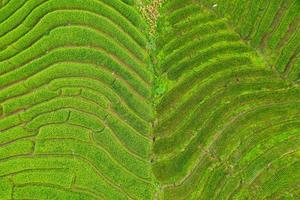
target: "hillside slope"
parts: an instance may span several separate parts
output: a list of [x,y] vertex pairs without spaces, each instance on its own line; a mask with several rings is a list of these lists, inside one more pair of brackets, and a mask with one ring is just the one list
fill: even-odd
[[226,1],[222,0],[148,0],[1,0],[0,5],[0,200],[59,199],[65,200],[104,199],[110,200],[125,199],[171,199],[213,200],[230,199],[300,199],[300,86],[300,2],[296,0],[273,0],[269,1],[247,0]]

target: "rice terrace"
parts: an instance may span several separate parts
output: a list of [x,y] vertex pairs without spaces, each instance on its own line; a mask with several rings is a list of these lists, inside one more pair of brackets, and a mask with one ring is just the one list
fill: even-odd
[[0,0],[0,200],[225,200],[300,200],[300,0]]

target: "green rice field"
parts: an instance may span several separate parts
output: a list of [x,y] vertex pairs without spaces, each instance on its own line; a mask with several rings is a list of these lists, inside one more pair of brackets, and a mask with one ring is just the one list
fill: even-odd
[[233,200],[300,200],[300,0],[0,0],[0,200]]

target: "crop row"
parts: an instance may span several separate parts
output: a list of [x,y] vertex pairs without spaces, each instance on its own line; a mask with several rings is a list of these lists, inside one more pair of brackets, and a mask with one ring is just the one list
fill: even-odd
[[[253,47],[260,49],[264,54],[270,64],[272,65],[281,73],[286,77],[293,81],[297,81],[300,77],[299,72],[299,60],[300,50],[299,52],[300,45],[299,40],[300,20],[300,3],[296,0],[291,0],[285,1],[281,0],[263,1],[250,0],[238,1],[223,1],[221,0],[215,1],[206,0],[201,2],[206,6],[212,8],[220,15],[229,17],[237,31],[241,34],[242,38],[249,41]],[[217,5],[216,8],[212,6]]]
[[152,76],[151,71],[148,67],[147,42],[145,31],[147,24],[130,1],[125,2],[118,0],[89,0],[85,2],[78,0],[68,0],[18,1],[12,0],[0,6],[0,12],[5,14],[0,16],[0,132],[0,166],[0,197],[7,199],[151,199],[154,192],[150,160],[150,135],[153,112],[150,104]]
[[[296,197],[299,172],[299,124],[300,92],[299,87],[283,80],[268,67],[268,63],[263,62],[259,54],[242,40],[249,36],[252,46],[264,44],[263,39],[273,37],[264,35],[267,26],[272,26],[271,20],[282,1],[276,3],[251,1],[252,16],[258,15],[262,20],[260,24],[252,17],[253,21],[249,21],[247,27],[249,34],[238,36],[227,26],[225,18],[219,18],[208,11],[207,6],[227,16],[236,14],[231,10],[245,14],[235,7],[244,5],[247,1],[204,1],[205,7],[194,1],[185,1],[175,0],[166,2],[161,10],[163,12],[160,24],[165,24],[160,28],[159,37],[163,39],[158,47],[158,66],[163,77],[165,72],[169,81],[169,87],[156,107],[158,116],[154,131],[156,137],[153,148],[154,157],[153,172],[164,188],[164,199],[274,199],[286,197]],[[188,24],[198,17],[210,20],[196,21],[181,33],[176,27],[180,24]],[[259,9],[264,3],[268,12],[262,16],[263,10]],[[288,52],[295,52],[292,47],[284,46]],[[251,26],[258,28],[252,33]],[[199,32],[202,28],[209,31]],[[288,60],[289,54],[286,59],[278,58],[280,60]],[[245,19],[240,18],[237,23]],[[287,178],[293,174],[294,178]]]

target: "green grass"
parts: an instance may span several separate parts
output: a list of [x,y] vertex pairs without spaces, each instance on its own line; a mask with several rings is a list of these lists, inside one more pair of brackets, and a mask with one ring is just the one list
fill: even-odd
[[0,200],[48,199],[75,200],[121,200],[125,199],[148,200],[195,200],[300,199],[300,87],[300,2],[296,0],[272,0],[268,1],[250,0],[161,0],[0,0]]

